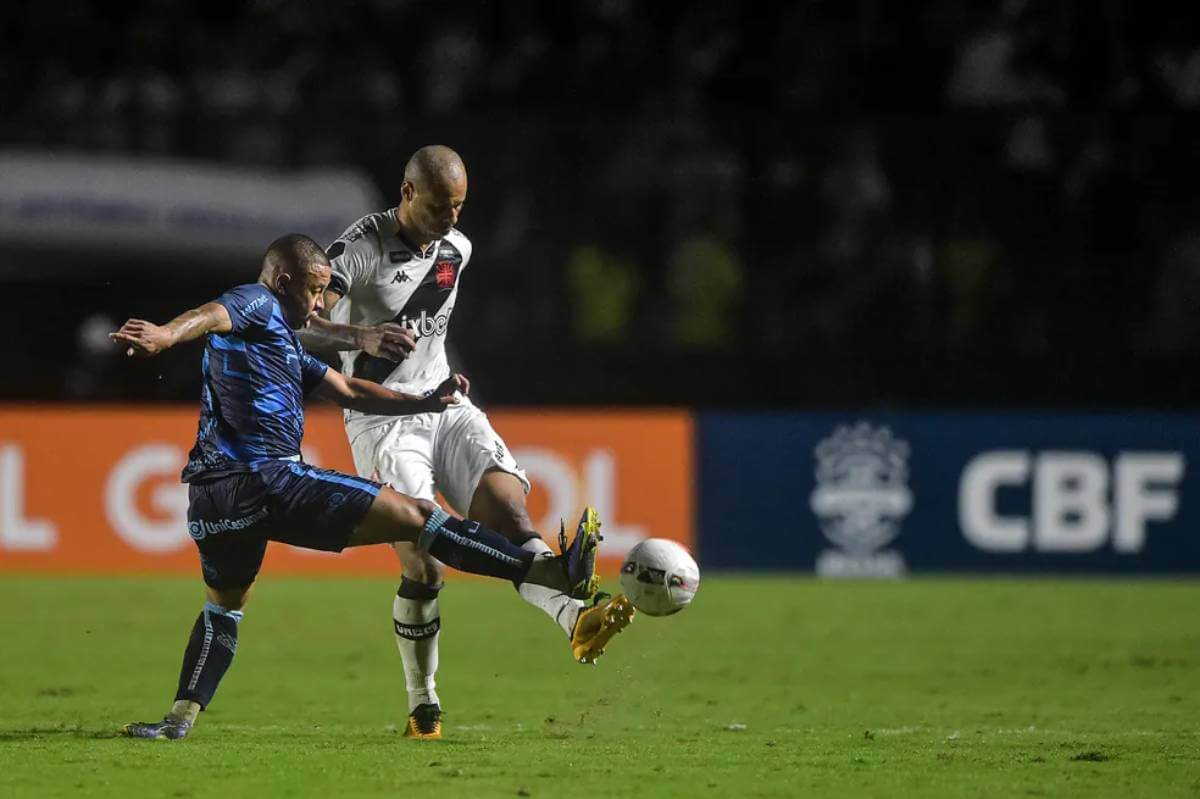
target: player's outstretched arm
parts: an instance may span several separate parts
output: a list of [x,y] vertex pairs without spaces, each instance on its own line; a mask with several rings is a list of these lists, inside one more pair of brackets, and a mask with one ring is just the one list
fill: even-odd
[[126,346],[126,354],[132,357],[152,357],[179,343],[193,340],[209,333],[228,333],[232,331],[232,320],[227,310],[223,305],[213,302],[185,312],[164,325],[159,325],[140,319],[128,319],[118,331],[109,334],[110,340]]
[[312,318],[308,326],[297,332],[306,349],[324,351],[342,351],[361,350],[372,356],[398,362],[408,357],[415,347],[415,337],[411,330],[398,324],[388,323],[375,326],[366,326],[334,322],[328,318],[329,310],[342,298],[338,293],[329,291],[324,295],[325,313],[321,316]]
[[361,350],[372,356],[398,362],[407,357],[415,347],[415,338],[412,331],[398,324],[388,323],[375,326],[363,326],[336,322],[316,316],[304,330],[298,331],[302,342],[309,350],[336,351]]
[[461,396],[469,392],[470,381],[462,374],[456,374],[441,383],[435,391],[426,398],[393,391],[370,381],[346,377],[332,369],[328,369],[322,382],[317,389],[317,394],[332,401],[342,407],[378,415],[399,415],[430,412],[440,412],[450,405],[457,404]]

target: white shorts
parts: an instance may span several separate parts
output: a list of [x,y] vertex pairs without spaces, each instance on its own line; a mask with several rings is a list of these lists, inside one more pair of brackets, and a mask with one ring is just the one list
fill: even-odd
[[441,492],[453,510],[463,516],[467,515],[473,495],[485,470],[496,468],[514,476],[522,483],[527,494],[532,486],[500,437],[491,426],[485,413],[465,398],[458,404],[450,406],[443,412],[400,416],[389,422],[360,432],[350,442],[356,469],[360,476],[377,480],[408,496],[433,501],[437,492]]

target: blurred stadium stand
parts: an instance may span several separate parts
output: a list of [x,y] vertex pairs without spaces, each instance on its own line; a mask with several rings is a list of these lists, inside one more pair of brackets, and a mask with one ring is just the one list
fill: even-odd
[[[377,0],[346,5],[289,1],[187,3],[43,1],[0,8],[8,45],[0,54],[0,149],[196,161],[254,170],[354,169],[394,203],[405,158],[422,143],[447,142],[464,154],[473,181],[461,227],[477,244],[451,337],[464,368],[492,403],[687,404],[695,406],[996,406],[1195,407],[1200,381],[1189,368],[1200,344],[1200,204],[1193,186],[1200,171],[1200,35],[1166,5],[1128,0],[1056,3],[850,0],[774,3],[520,0],[488,4]],[[199,372],[188,358],[165,359],[154,369],[122,362],[97,336],[107,321],[137,315],[160,319],[255,273],[255,257],[71,246],[50,241],[3,241],[0,275],[9,306],[4,362],[20,379],[0,383],[0,400],[192,400]]]

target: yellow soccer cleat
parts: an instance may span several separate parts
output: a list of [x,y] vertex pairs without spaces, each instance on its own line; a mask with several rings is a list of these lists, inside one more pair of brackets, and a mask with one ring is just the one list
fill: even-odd
[[594,606],[581,611],[571,638],[572,653],[575,660],[582,664],[594,664],[603,653],[608,642],[632,622],[636,611],[629,599],[623,594],[619,594],[614,597],[598,594]]
[[410,714],[407,728],[404,733],[405,737],[421,740],[436,740],[442,738],[442,712],[439,705],[433,704],[423,704],[417,706]]

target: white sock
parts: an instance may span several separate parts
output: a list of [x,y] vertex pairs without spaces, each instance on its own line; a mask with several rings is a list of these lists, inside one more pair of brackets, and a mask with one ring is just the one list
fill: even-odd
[[[573,599],[561,592],[548,587],[526,583],[518,585],[518,592],[525,601],[547,613],[563,630],[566,635],[570,638],[580,612],[584,605],[582,601]],[[538,557],[553,557],[553,552],[541,537],[531,539],[522,545],[522,549],[533,552]]]
[[403,662],[410,712],[421,704],[440,704],[436,691],[435,677],[438,665],[438,640],[440,633],[440,613],[438,599],[415,599],[397,596],[393,600],[394,631],[398,648]]

